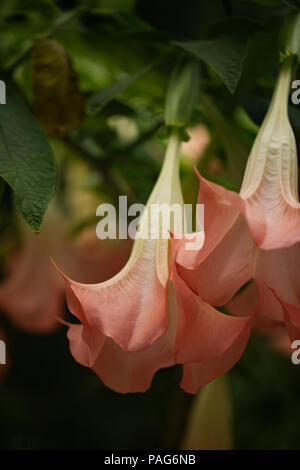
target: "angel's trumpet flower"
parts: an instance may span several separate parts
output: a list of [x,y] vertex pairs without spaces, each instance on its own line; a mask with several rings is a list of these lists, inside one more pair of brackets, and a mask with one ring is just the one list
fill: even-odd
[[[178,275],[170,248],[170,238],[149,239],[145,237],[149,230],[149,214],[145,211],[139,224],[139,236],[135,241],[130,259],[120,273],[108,281],[97,284],[81,284],[70,279],[63,274],[67,288],[67,299],[70,310],[80,321],[80,325],[69,325],[68,337],[72,354],[78,362],[93,369],[106,385],[119,392],[137,392],[144,391],[150,386],[153,375],[159,368],[171,366],[177,363],[185,365],[181,385],[186,391],[194,393],[203,385],[229,370],[239,359],[246,345],[250,332],[251,317],[237,318],[222,314],[198,297]],[[154,204],[177,204],[182,207],[182,200],[178,166],[180,142],[176,134],[170,140],[161,173],[147,203],[150,213]],[[166,226],[166,221],[159,219],[159,234]],[[168,229],[172,230],[174,223],[169,219]]]
[[254,311],[274,321],[284,321],[292,338],[300,331],[300,288],[297,271],[300,264],[300,206],[298,202],[297,181],[297,161],[295,141],[288,117],[287,110],[288,95],[291,77],[292,59],[288,58],[282,66],[269,110],[259,132],[250,155],[240,195],[207,181],[199,175],[200,183],[199,202],[205,204],[205,242],[202,250],[185,255],[184,244],[179,240],[174,242],[180,245],[178,251],[179,273],[194,291],[204,299],[213,305],[222,305],[228,302],[237,291],[249,281],[254,280],[256,285],[250,283],[229,306],[229,311],[235,314],[240,313],[248,314]]
[[[149,346],[167,330],[168,326],[167,301],[167,287],[169,276],[169,239],[163,238],[152,239],[150,231],[156,228],[149,224],[154,205],[166,204],[170,206],[177,204],[181,209],[183,202],[179,178],[179,157],[180,141],[175,132],[170,138],[162,170],[150,196],[139,224],[138,235],[134,243],[131,255],[126,265],[118,274],[108,281],[97,284],[81,284],[64,276],[66,282],[68,303],[71,312],[83,322],[87,322],[90,326],[106,337],[112,338],[115,343],[126,351],[142,350]],[[159,220],[158,232],[160,236],[163,228],[161,224],[166,221]],[[164,229],[174,230],[170,218],[170,225]]]
[[287,107],[291,78],[291,62],[294,58],[289,58],[282,66],[271,103],[266,116],[258,133],[249,157],[240,194],[240,196],[244,202],[244,212],[251,232],[258,246],[263,249],[270,249],[288,247],[300,240],[300,206],[298,196],[298,176],[297,155],[295,139],[289,120]]

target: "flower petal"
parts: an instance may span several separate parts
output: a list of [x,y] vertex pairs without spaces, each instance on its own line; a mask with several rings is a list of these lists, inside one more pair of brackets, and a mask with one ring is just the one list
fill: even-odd
[[223,356],[234,344],[245,331],[249,336],[254,315],[243,317],[233,317],[222,313],[215,309],[190,290],[181,278],[174,272],[173,278],[179,314],[178,331],[175,349],[175,358],[177,363],[182,363],[207,362]]
[[285,324],[290,340],[293,341],[300,338],[300,306],[292,305],[284,301],[277,296],[276,292],[271,289],[283,308],[284,314],[284,320]]
[[188,393],[196,393],[200,388],[213,380],[217,377],[226,373],[240,360],[248,341],[250,333],[250,329],[243,330],[240,335],[228,350],[221,356],[208,362],[189,364],[185,364],[183,368],[183,375],[180,386]]
[[88,323],[106,337],[110,337],[121,347],[126,351],[142,350],[148,347],[168,329],[167,301],[167,280],[164,285],[159,277],[159,270],[156,265],[159,241],[153,240],[137,240],[140,246],[133,250],[131,258],[121,272],[108,281],[98,284],[80,284],[70,279],[62,273],[67,287],[67,299],[70,310],[77,318]]
[[238,217],[222,239],[215,248],[199,265],[195,270],[188,270],[178,265],[178,273],[182,278],[200,297],[211,305],[220,306],[228,302],[237,291],[247,282],[252,278],[253,270],[253,262],[256,248],[247,226],[242,217]]
[[198,266],[213,250],[220,242],[234,223],[242,210],[242,202],[238,194],[228,190],[217,184],[208,181],[196,171],[200,181],[200,188],[198,198],[198,204],[204,204],[204,229],[205,237],[204,244],[202,249],[186,251],[186,239],[178,240],[173,240],[176,256],[176,260],[179,264],[188,269],[192,269]]
[[110,339],[102,336],[95,330],[86,325],[72,325],[68,332],[68,337],[70,341],[70,347],[72,354],[77,362],[89,367],[101,378],[105,385],[117,392],[122,393],[128,393],[145,392],[151,385],[152,379],[156,371],[161,368],[173,365],[172,354],[172,345],[167,334],[160,338],[148,348],[142,351],[134,352],[125,352]]

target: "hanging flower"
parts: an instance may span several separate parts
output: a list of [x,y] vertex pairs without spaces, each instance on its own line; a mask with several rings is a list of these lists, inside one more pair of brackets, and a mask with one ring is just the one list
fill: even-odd
[[293,245],[300,240],[300,207],[298,195],[298,172],[297,155],[295,139],[289,120],[287,107],[290,87],[293,58],[289,58],[283,63],[270,106],[267,114],[257,136],[249,157],[240,194],[243,204],[243,210],[252,234],[258,246],[262,249],[284,248]]
[[[134,351],[144,349],[165,333],[168,327],[167,300],[167,295],[169,275],[169,240],[161,238],[155,239],[150,238],[151,227],[149,221],[151,217],[151,205],[166,203],[169,207],[178,203],[182,208],[183,204],[179,178],[179,155],[180,141],[175,133],[170,139],[165,159],[160,175],[147,203],[146,210],[141,218],[139,226],[139,235],[134,243],[131,255],[127,263],[119,273],[108,281],[98,284],[81,284],[64,276],[67,288],[67,296],[69,307],[72,313],[80,319],[84,318],[87,323],[106,337],[112,338],[115,343],[126,351]],[[158,232],[162,231],[161,225]],[[170,225],[167,229],[173,229]]]
[[[108,281],[97,284],[82,284],[72,280],[62,273],[66,283],[67,297],[69,309],[79,320],[81,324],[69,325],[68,335],[72,354],[78,362],[93,369],[101,378],[106,385],[120,392],[131,392],[144,391],[150,386],[153,375],[160,368],[178,364],[184,364],[184,371],[181,384],[184,389],[193,393],[217,376],[226,372],[238,361],[246,345],[249,336],[252,317],[236,318],[220,313],[196,295],[178,275],[170,249],[170,238],[149,239],[149,212],[151,215],[152,204],[183,205],[179,176],[179,156],[180,142],[176,132],[170,139],[161,173],[147,203],[147,211],[142,215],[139,226],[139,237],[135,240],[131,255],[125,267],[118,274]],[[159,234],[163,234],[163,229],[174,230],[173,222],[169,219],[167,228],[166,221],[160,219]]]
[[[288,118],[287,109],[288,94],[290,85],[292,64],[291,59],[287,59],[282,66],[269,110],[258,134],[249,158],[241,190],[239,195],[216,184],[207,181],[199,175],[200,183],[199,202],[204,203],[205,209],[205,241],[202,249],[197,252],[186,252],[183,243],[175,240],[178,252],[179,273],[182,277],[197,294],[213,305],[225,305],[238,290],[252,279],[255,284],[239,294],[248,304],[251,297],[251,312],[256,311],[274,321],[284,321],[289,332],[296,336],[300,330],[299,312],[300,300],[300,285],[297,281],[297,272],[300,260],[300,243],[299,206],[297,188],[297,159],[295,141]],[[249,308],[243,309],[242,303],[239,303],[240,311],[249,312]],[[251,288],[252,296],[246,297]]]

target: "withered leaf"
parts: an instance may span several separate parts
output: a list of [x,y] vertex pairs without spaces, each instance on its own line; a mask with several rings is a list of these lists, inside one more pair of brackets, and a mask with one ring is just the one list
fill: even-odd
[[48,134],[56,136],[61,136],[80,125],[84,115],[84,98],[79,88],[79,83],[77,75],[72,65],[71,60],[64,48],[59,42],[51,39],[43,39],[36,42],[32,51],[31,58],[31,65],[33,96],[33,108],[36,116]]

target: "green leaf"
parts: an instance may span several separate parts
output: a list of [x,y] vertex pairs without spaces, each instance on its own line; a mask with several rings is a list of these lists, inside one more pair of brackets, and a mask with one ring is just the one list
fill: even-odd
[[51,149],[46,135],[34,118],[25,103],[7,86],[6,104],[0,106],[0,174],[15,192],[18,207],[25,220],[34,231],[38,231],[42,222],[43,216],[53,195],[55,186],[55,165]]
[[244,60],[247,52],[247,41],[240,36],[228,35],[228,36],[196,41],[176,42],[175,44],[181,47],[187,51],[195,55],[199,59],[203,60],[214,69],[223,81],[230,92],[233,94],[235,90],[241,74]]
[[127,77],[123,78],[109,86],[104,88],[100,91],[90,96],[87,103],[87,112],[92,115],[97,114],[101,110],[113,99],[120,94],[129,87],[142,75],[149,71],[158,62],[157,61],[148,65],[134,74],[130,75]]

